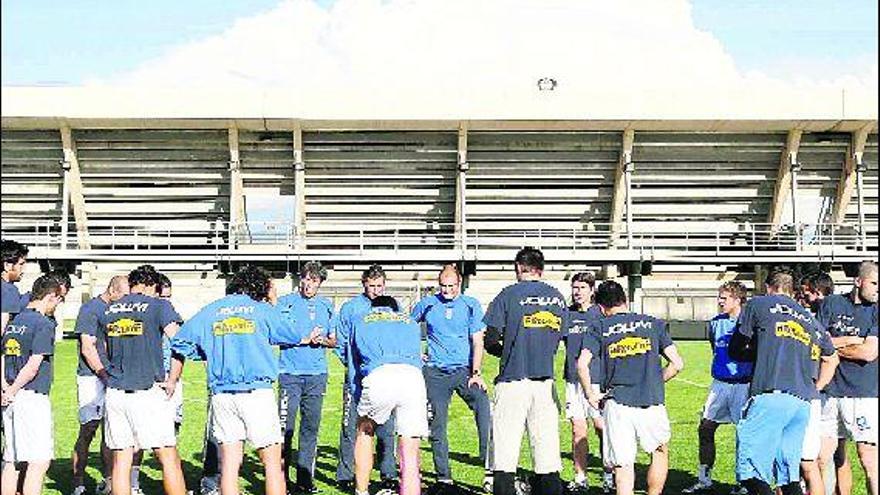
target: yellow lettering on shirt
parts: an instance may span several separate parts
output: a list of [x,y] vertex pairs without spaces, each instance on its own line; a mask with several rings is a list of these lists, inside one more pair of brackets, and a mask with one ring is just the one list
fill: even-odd
[[387,312],[377,312],[368,314],[364,318],[364,323],[390,322],[397,322],[410,323],[411,321],[407,315]]
[[110,337],[127,337],[143,335],[143,322],[127,318],[123,318],[107,325],[107,335]]
[[240,317],[234,316],[213,323],[212,329],[215,336],[220,336],[236,334],[251,334],[255,333],[256,326],[254,321],[245,319]]
[[524,315],[523,320],[523,328],[532,328],[549,329],[560,332],[562,324],[562,318],[548,311],[539,311],[532,314]]
[[9,338],[4,347],[4,355],[9,356],[21,357],[21,346],[19,342],[13,338]]
[[775,330],[776,336],[795,340],[807,346],[812,346],[812,341],[810,333],[806,331],[800,323],[792,320],[781,322],[777,322]]
[[615,343],[609,345],[608,350],[610,358],[622,358],[635,356],[645,354],[652,350],[652,344],[650,339],[639,337],[626,337]]
[[821,350],[818,344],[813,344],[811,350],[811,360],[816,361],[820,359],[821,354]]

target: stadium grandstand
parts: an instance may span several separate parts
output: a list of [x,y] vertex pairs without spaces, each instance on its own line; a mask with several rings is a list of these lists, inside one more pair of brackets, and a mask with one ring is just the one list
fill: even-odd
[[[407,303],[433,287],[437,269],[446,262],[461,262],[470,293],[486,304],[512,277],[510,269],[515,250],[528,245],[542,248],[548,257],[548,280],[563,288],[571,274],[586,268],[625,281],[637,305],[648,312],[676,323],[677,336],[695,336],[716,310],[715,293],[720,280],[739,279],[751,284],[767,264],[813,263],[830,270],[840,282],[858,261],[878,258],[878,144],[876,108],[846,100],[843,111],[835,101],[828,109],[766,112],[683,111],[628,103],[619,113],[607,110],[613,103],[601,102],[597,111],[549,111],[489,118],[470,112],[341,111],[341,103],[322,114],[319,103],[271,107],[266,98],[162,97],[67,91],[62,88],[3,88],[2,132],[2,236],[29,244],[32,259],[73,270],[86,301],[111,275],[147,261],[175,275],[175,300],[185,316],[222,293],[223,274],[241,263],[256,262],[268,267],[292,289],[291,275],[306,260],[319,259],[333,268],[324,292],[338,301],[360,291],[358,277],[362,268],[379,261],[389,272],[389,288]],[[67,304],[63,312],[71,319],[78,305]]]

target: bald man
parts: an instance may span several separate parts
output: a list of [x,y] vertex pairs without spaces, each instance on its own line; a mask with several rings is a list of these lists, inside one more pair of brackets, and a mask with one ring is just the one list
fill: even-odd
[[[104,329],[97,325],[98,316],[104,312],[110,304],[117,301],[130,292],[127,277],[120,275],[112,278],[104,292],[81,306],[76,322],[74,330],[78,337],[79,355],[79,362],[77,370],[77,390],[80,426],[72,457],[74,495],[81,495],[85,493],[84,478],[90,445],[104,416],[105,381],[95,374],[95,370],[103,370],[106,365],[106,348],[102,334]],[[112,466],[112,453],[102,439],[101,448],[104,480],[98,485],[98,494],[110,494],[110,473]]]
[[457,394],[473,412],[478,430],[480,459],[485,468],[489,442],[491,420],[490,413],[490,404],[481,370],[484,348],[484,314],[480,303],[475,299],[461,293],[462,276],[454,265],[447,265],[440,273],[438,279],[438,293],[423,298],[416,304],[411,313],[412,320],[426,324],[428,346],[427,361],[423,369],[427,389],[429,408],[430,438],[437,481],[449,485],[453,484],[449,460],[449,449],[447,433],[448,411],[453,392]]

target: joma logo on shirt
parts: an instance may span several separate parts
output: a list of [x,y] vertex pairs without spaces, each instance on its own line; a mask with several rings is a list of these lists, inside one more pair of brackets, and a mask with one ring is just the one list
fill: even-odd
[[235,334],[254,334],[256,325],[253,321],[238,317],[230,317],[213,323],[212,328],[214,336],[221,336]]
[[530,305],[545,306],[556,306],[565,307],[565,301],[557,297],[530,296],[521,300],[519,303],[522,306]]
[[410,323],[411,321],[409,317],[403,314],[390,313],[382,311],[368,314],[364,318],[364,323],[391,322],[397,322]]
[[238,306],[236,307],[226,307],[220,308],[217,312],[218,315],[225,316],[239,314],[251,314],[255,311],[253,306]]
[[781,313],[795,318],[807,323],[812,322],[811,318],[787,306],[777,303],[776,305],[770,308],[770,312],[773,314]]
[[106,312],[110,314],[118,313],[139,312],[146,312],[149,306],[149,303],[144,302],[142,303],[116,303],[109,306]]
[[529,315],[525,315],[523,318],[523,326],[526,328],[549,328],[556,331],[561,331],[562,320],[561,318],[548,311],[540,311]]
[[609,357],[614,358],[619,358],[630,357],[645,354],[652,350],[651,340],[646,338],[636,337],[627,337],[615,343],[608,346]]
[[832,328],[836,331],[843,336],[860,336],[861,329],[856,326],[852,326],[848,324],[854,318],[841,318],[836,321],[832,324]]
[[132,319],[124,318],[108,324],[107,327],[107,335],[110,337],[121,337],[138,336],[143,334],[143,323]]
[[607,331],[602,334],[606,337],[618,334],[631,333],[643,328],[644,329],[652,329],[653,325],[651,321],[645,320],[633,321],[620,323],[610,326]]
[[10,338],[6,343],[4,347],[4,355],[9,356],[21,357],[21,346],[17,340]]
[[580,334],[585,333],[589,330],[589,326],[585,324],[581,323],[577,323],[570,326],[568,330],[570,334]]
[[797,322],[790,320],[783,322],[778,322],[776,325],[775,332],[776,336],[795,340],[805,345],[809,346],[812,344],[812,340],[809,332],[808,332]]

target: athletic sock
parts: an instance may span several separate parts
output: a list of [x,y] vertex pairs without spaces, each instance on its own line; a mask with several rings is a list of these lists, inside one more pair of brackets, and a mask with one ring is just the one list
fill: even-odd
[[711,482],[711,469],[708,465],[700,464],[698,472],[698,479],[703,482]]
[[133,466],[131,469],[130,486],[134,489],[139,488],[139,484],[140,466]]

